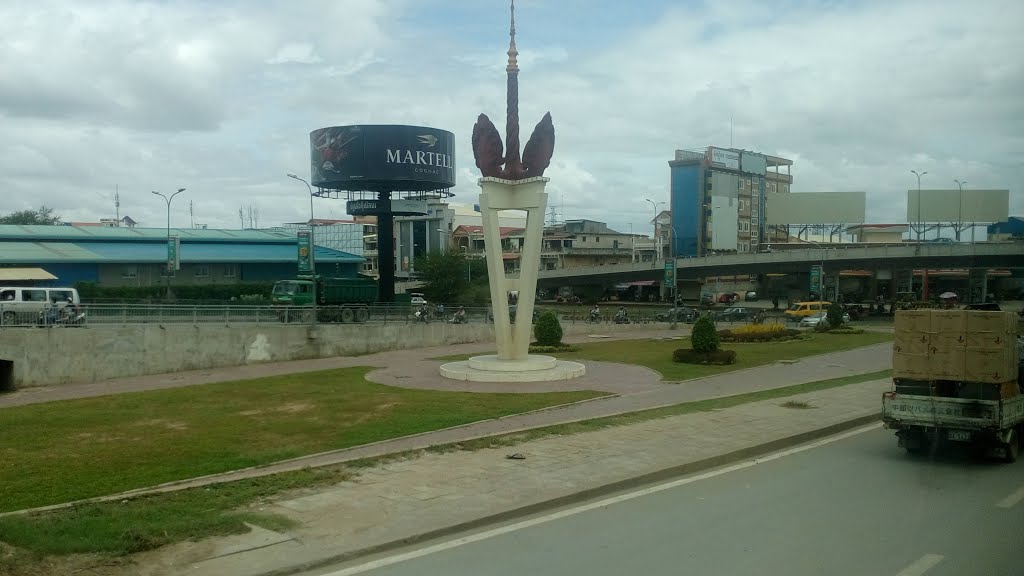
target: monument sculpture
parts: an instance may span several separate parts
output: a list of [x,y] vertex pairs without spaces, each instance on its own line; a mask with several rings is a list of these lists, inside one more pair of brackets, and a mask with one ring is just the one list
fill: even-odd
[[[528,354],[532,333],[532,323],[543,233],[543,221],[547,200],[545,170],[549,167],[554,148],[555,137],[551,114],[547,112],[536,126],[520,155],[517,51],[515,41],[515,8],[512,0],[507,72],[506,140],[503,148],[500,133],[486,114],[480,114],[472,132],[472,144],[476,165],[481,171],[479,204],[482,218],[490,293],[494,319],[497,354],[474,357],[467,361],[448,363],[441,367],[442,376],[454,379],[488,382],[531,382],[569,379],[583,375],[586,369],[582,364],[557,360],[549,356]],[[527,221],[518,277],[509,277],[504,266],[498,213],[503,210],[526,211]],[[515,319],[513,323],[508,303],[510,294],[517,294]]]

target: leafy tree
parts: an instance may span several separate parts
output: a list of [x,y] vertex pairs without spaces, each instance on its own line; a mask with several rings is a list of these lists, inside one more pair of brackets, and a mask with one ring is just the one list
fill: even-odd
[[563,330],[556,314],[552,311],[546,311],[539,316],[534,327],[534,332],[538,346],[557,346],[561,345]]
[[844,312],[841,304],[837,302],[833,302],[826,311],[826,321],[828,324],[831,329],[839,328],[843,323],[843,316]]
[[719,339],[714,322],[709,315],[702,315],[695,323],[692,330],[691,340],[693,350],[700,353],[711,353],[717,351],[719,347]]
[[17,225],[55,225],[60,224],[62,220],[61,216],[56,214],[53,208],[44,205],[37,209],[17,211],[9,214],[0,216],[0,224]]
[[461,303],[465,302],[478,303],[481,292],[486,293],[485,289],[480,288],[487,286],[487,275],[486,264],[482,259],[468,258],[464,253],[452,251],[432,251],[415,259],[415,269],[419,279],[424,283],[422,291],[428,300],[441,303]]

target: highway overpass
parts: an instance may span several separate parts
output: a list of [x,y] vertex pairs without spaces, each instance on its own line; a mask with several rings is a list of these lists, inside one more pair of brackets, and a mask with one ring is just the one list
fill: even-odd
[[[1024,268],[1024,242],[984,242],[980,243],[940,243],[859,245],[824,245],[770,252],[736,254],[676,259],[677,276],[680,281],[693,280],[711,276],[720,276],[775,273],[806,273],[814,264],[823,264],[826,271],[831,272],[838,268],[842,270],[885,270],[975,268]],[[644,280],[661,280],[664,276],[664,262],[645,262],[581,268],[568,268],[540,271],[538,284],[543,287],[610,285],[621,282]]]

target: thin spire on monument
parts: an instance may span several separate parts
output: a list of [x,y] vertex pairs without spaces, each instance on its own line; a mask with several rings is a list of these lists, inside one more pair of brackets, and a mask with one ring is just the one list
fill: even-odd
[[514,7],[514,0],[511,0],[510,40],[510,44],[508,52],[509,59],[508,60],[507,71],[511,73],[518,72],[517,56],[518,54],[515,42],[515,30]]

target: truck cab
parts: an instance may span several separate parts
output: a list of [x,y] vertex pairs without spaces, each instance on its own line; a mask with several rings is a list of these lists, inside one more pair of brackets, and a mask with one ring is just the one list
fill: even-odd
[[272,291],[272,301],[273,305],[303,306],[312,304],[315,288],[313,280],[300,280],[289,280],[279,281],[275,283]]

